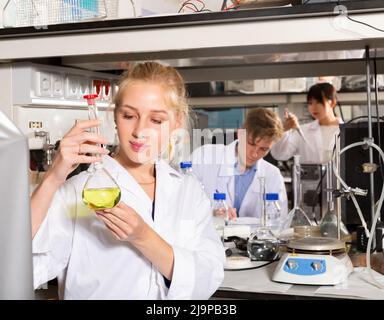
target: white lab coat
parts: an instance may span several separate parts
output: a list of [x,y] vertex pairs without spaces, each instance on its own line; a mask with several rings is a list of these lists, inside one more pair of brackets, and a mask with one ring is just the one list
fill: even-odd
[[[216,145],[208,144],[194,150],[191,156],[193,170],[204,186],[206,192],[210,199],[213,199],[213,194],[218,190],[219,192],[226,193],[227,197],[226,201],[230,207],[234,207],[234,188],[236,171],[234,166],[237,161],[235,150],[237,140],[227,146],[220,144]],[[243,199],[238,215],[241,217],[261,217],[261,201],[262,197],[260,189],[260,183],[258,177],[265,177],[266,189],[266,193],[279,193],[279,200],[281,207],[282,220],[287,214],[288,210],[286,190],[283,178],[278,168],[263,159],[259,159],[256,165],[256,172],[253,180]]]
[[[332,138],[327,147],[324,146],[319,122],[316,119],[315,121],[302,125],[301,126],[302,131],[308,143],[306,143],[297,130],[293,129],[288,130],[278,142],[274,144],[271,150],[271,155],[277,160],[282,160],[284,161],[289,159],[295,155],[300,155],[300,163],[305,164],[326,164],[330,159],[329,155],[332,151],[336,141]],[[339,130],[336,131],[335,136],[339,135]],[[342,122],[339,118],[339,123],[343,123]]]
[[195,177],[183,176],[163,161],[156,162],[156,173],[157,177],[154,222],[151,215],[152,209],[151,200],[130,174],[115,160],[107,156],[103,158],[105,167],[116,180],[122,191],[121,200],[131,207],[166,241],[172,246],[174,254],[174,265],[172,282],[169,290],[165,285],[163,276],[141,253],[128,242],[116,240],[103,222],[97,219],[95,213],[83,204],[81,194],[87,176],[85,172],[69,179],[57,192],[47,215],[33,241],[34,281],[35,288],[49,280],[58,277],[59,285],[59,298],[64,299],[208,299],[220,285],[224,276],[223,267],[225,259],[224,250],[217,233],[214,229],[210,213],[210,202]]

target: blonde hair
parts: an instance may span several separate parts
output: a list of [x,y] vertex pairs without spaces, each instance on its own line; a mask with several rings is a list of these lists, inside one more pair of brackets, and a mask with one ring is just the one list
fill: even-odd
[[264,138],[271,139],[275,141],[282,137],[283,133],[283,126],[280,119],[277,114],[270,110],[263,108],[258,108],[250,111],[247,115],[243,126],[247,131],[247,136],[249,133],[254,141],[257,138]]
[[187,101],[187,95],[184,80],[176,69],[172,67],[166,66],[156,62],[145,62],[137,64],[131,69],[126,71],[122,76],[119,83],[119,89],[114,98],[115,111],[121,106],[124,92],[128,86],[137,81],[150,82],[157,84],[163,87],[165,94],[165,101],[166,105],[175,111],[179,115],[183,115],[186,123],[188,121],[189,109]]

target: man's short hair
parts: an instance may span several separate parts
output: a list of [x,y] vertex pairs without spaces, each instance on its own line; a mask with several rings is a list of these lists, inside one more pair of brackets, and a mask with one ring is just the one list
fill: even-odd
[[265,108],[256,108],[247,113],[247,115],[243,127],[247,131],[247,136],[251,136],[253,141],[257,138],[270,139],[275,141],[282,137],[284,132],[282,123],[280,119],[275,112]]

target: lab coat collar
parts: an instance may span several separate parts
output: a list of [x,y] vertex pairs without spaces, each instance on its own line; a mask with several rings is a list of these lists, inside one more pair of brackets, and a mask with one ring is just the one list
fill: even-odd
[[310,130],[317,130],[320,126],[319,122],[320,121],[316,120],[312,122],[311,122],[308,127]]
[[267,176],[268,174],[265,169],[265,166],[262,166],[262,162],[263,163],[267,162],[263,159],[261,159],[257,161],[256,166],[257,170],[254,176],[254,178],[251,184],[251,190],[255,192],[260,192],[260,183],[261,182],[257,181],[259,177],[263,177],[267,179]]
[[[236,147],[238,143],[238,140],[235,140],[235,141],[225,147],[224,156],[223,161],[220,167],[219,174],[219,176],[223,177],[227,176],[233,176],[237,174],[237,169],[235,168],[235,164],[236,164],[238,160],[236,154]],[[260,161],[257,161],[253,168],[257,171],[258,171]]]
[[[131,176],[123,166],[117,161],[108,155],[103,157],[103,164],[106,169],[108,169],[108,172],[117,176],[119,175],[120,171],[122,171],[126,172]],[[155,162],[156,167],[156,171],[160,170],[165,172],[171,176],[175,176],[181,179],[182,175],[182,174],[175,169],[173,168],[167,163],[163,160],[159,160]]]
[[156,162],[156,168],[157,172],[164,172],[164,173],[174,177],[181,178],[182,178],[182,174],[172,167],[166,162],[164,160],[160,160]]
[[235,140],[235,141],[225,147],[222,160],[219,171],[219,176],[223,177],[227,176],[231,176],[235,175],[236,171],[234,166],[237,161],[237,159],[235,149],[238,142],[238,140]]
[[159,221],[168,221],[161,218],[170,214],[165,208],[169,207],[169,199],[173,199],[176,191],[182,180],[183,175],[173,168],[167,163],[163,160],[159,160],[156,164],[156,186],[155,197],[156,207],[155,222],[159,223]]
[[[319,122],[317,119],[315,120],[314,121],[310,123],[308,128],[311,130],[317,130],[320,126]],[[341,118],[337,118],[339,123],[340,124],[344,123]]]
[[136,197],[142,201],[145,206],[151,206],[152,204],[150,199],[143,189],[128,171],[116,160],[109,156],[103,156],[103,163],[104,167],[111,175],[114,178],[120,189],[123,189]]

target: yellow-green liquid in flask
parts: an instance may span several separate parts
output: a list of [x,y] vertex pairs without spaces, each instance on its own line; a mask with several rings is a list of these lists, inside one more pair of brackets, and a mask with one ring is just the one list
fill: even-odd
[[113,188],[90,188],[84,189],[82,194],[83,202],[91,209],[95,210],[108,208],[112,208],[117,205],[120,199],[121,195],[120,189],[117,187]]

